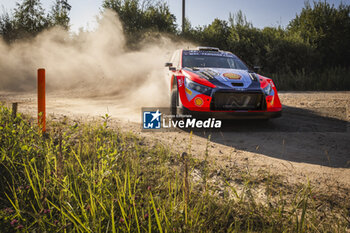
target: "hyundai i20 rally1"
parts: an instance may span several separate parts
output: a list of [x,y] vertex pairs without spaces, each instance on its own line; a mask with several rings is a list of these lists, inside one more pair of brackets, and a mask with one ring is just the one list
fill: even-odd
[[170,62],[165,64],[169,68],[170,88],[171,93],[170,100],[170,106],[172,115],[183,114],[187,114],[220,118],[224,119],[231,118],[258,119],[267,119],[281,116],[282,108],[275,84],[271,79],[258,74],[253,71],[233,53],[209,47],[201,47],[191,50],[177,50],[173,55]]

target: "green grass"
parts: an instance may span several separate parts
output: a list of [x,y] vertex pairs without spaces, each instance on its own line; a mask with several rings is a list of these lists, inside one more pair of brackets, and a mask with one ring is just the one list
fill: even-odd
[[268,77],[272,78],[276,85],[278,90],[289,91],[346,91],[350,90],[350,68],[342,68],[333,68],[325,69],[323,68],[314,72],[307,73],[302,70],[294,73],[290,72],[285,72],[269,75]]
[[[283,177],[272,175],[267,171],[261,170],[258,175],[252,175],[248,170],[235,167],[227,167],[217,172],[217,166],[208,162],[210,155],[207,148],[202,148],[206,159],[202,161],[191,156],[191,134],[189,138],[188,150],[180,155],[161,145],[138,137],[131,133],[110,129],[108,115],[99,122],[82,123],[66,119],[59,121],[49,121],[47,135],[43,136],[38,130],[35,120],[19,115],[14,120],[7,108],[0,106],[0,172],[0,228],[2,232],[28,231],[33,232],[265,232],[345,232],[349,227],[349,197],[342,198],[331,193],[317,193],[311,185],[290,186],[283,181]],[[257,196],[256,190],[262,190],[263,198]],[[194,173],[199,174],[199,180],[194,178]]]

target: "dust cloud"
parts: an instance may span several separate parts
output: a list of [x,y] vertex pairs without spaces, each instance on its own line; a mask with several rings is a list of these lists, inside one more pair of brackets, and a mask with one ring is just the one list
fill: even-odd
[[167,106],[168,102],[169,82],[166,78],[164,64],[169,58],[174,50],[188,45],[173,42],[169,38],[161,36],[149,43],[144,43],[138,51],[131,51],[126,49],[122,26],[116,14],[107,10],[97,20],[98,26],[94,31],[77,33],[73,35],[59,28],[55,28],[42,32],[32,41],[22,41],[8,45],[0,40],[0,91],[17,92],[24,93],[36,91],[36,73],[38,68],[46,68],[47,93],[60,93],[65,96],[84,98],[99,98],[108,96],[125,107],[130,106],[138,107],[145,106]]

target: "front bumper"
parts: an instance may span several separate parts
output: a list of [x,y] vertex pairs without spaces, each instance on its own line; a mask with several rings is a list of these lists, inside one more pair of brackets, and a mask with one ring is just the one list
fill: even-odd
[[250,86],[249,88],[243,90],[219,87],[212,89],[210,93],[200,93],[192,89],[185,88],[183,77],[181,77],[181,81],[178,83],[179,99],[179,103],[177,111],[178,114],[194,116],[198,118],[207,118],[209,117],[219,119],[266,119],[280,117],[282,113],[282,107],[275,87],[273,84],[273,94],[266,96],[263,92],[260,86],[260,83],[256,83],[255,87]]

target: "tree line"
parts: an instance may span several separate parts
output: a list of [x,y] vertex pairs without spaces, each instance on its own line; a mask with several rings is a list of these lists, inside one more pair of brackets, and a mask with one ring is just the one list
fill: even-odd
[[[350,90],[350,6],[342,3],[337,7],[325,1],[306,2],[304,8],[289,23],[285,28],[281,26],[274,27],[256,28],[249,22],[241,11],[230,15],[227,20],[214,19],[210,25],[192,27],[188,19],[186,19],[184,34],[178,29],[175,16],[171,13],[169,7],[164,1],[142,0],[104,0],[102,4],[103,9],[110,9],[118,13],[126,35],[129,48],[135,48],[137,44],[145,38],[151,36],[156,32],[166,33],[176,39],[185,39],[200,45],[218,47],[224,50],[231,51],[243,59],[250,66],[259,65],[263,68],[262,73],[274,78],[283,89],[308,90],[345,90]],[[34,37],[41,31],[56,25],[69,29],[69,12],[71,8],[67,0],[56,0],[49,13],[46,15],[39,0],[24,0],[17,4],[13,14],[3,13],[0,17],[0,34],[9,44],[17,40]]]
[[55,0],[55,1],[49,13],[45,13],[40,0],[24,0],[21,2],[16,2],[16,6],[13,13],[3,12],[0,16],[0,34],[6,42],[11,43],[16,41],[26,39],[31,39],[44,30],[50,28],[54,26],[60,26],[67,30],[69,29],[69,21],[70,23],[69,13],[71,9],[71,6],[68,2],[68,0]]

